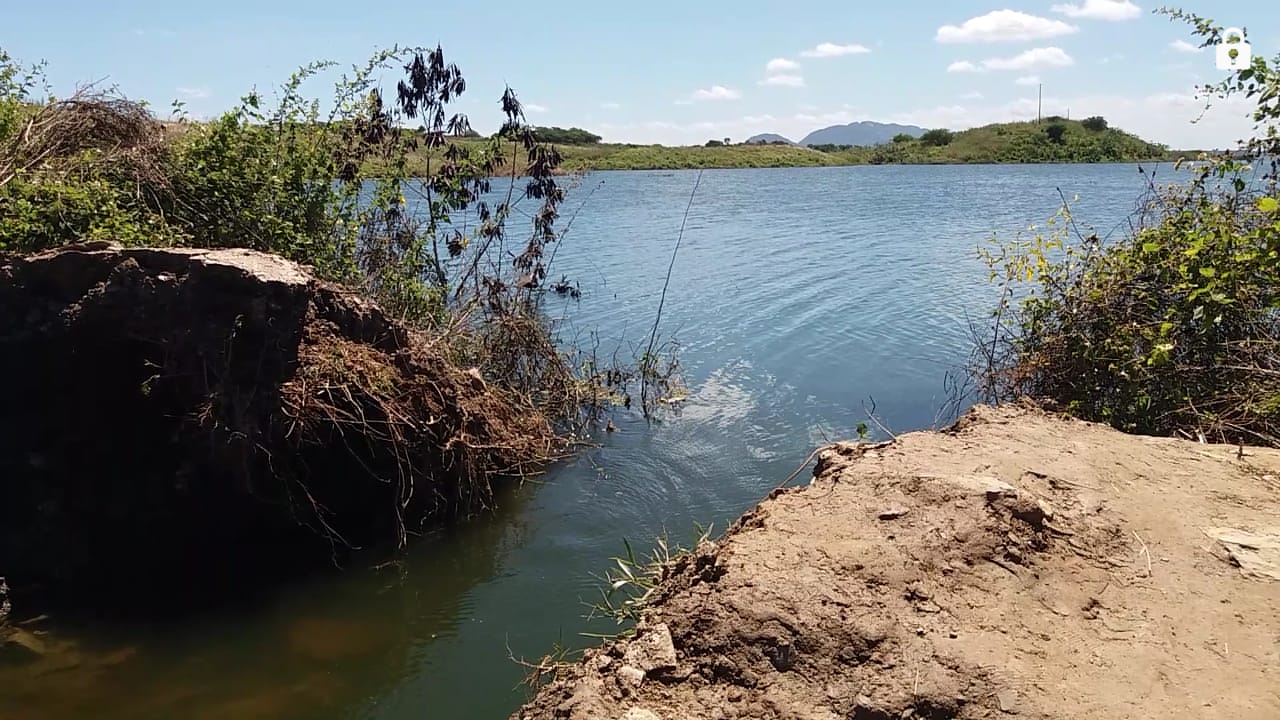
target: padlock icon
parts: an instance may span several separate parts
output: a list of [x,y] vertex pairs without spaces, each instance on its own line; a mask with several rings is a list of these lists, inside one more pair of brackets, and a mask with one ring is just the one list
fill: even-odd
[[1251,63],[1252,56],[1251,47],[1244,39],[1244,33],[1238,28],[1233,27],[1225,30],[1222,34],[1222,42],[1216,46],[1216,67],[1221,70],[1239,70],[1247,68]]

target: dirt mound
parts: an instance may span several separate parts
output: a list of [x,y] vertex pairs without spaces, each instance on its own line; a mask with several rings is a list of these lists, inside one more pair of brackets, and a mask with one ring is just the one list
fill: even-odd
[[779,492],[740,519],[718,544],[707,543],[678,562],[634,638],[593,650],[540,692],[515,718],[852,718],[877,720],[1020,717],[1089,719],[1185,717],[1262,720],[1280,716],[1280,583],[1266,570],[1280,526],[1280,451],[1247,449],[1125,435],[1102,426],[1060,419],[1031,410],[973,409],[951,432],[910,434],[884,446],[841,444],[824,450],[810,486]]
[[0,554],[0,571],[18,596],[39,587],[77,603],[108,603],[117,592],[131,601],[162,586],[200,593],[215,585],[236,585],[253,566],[276,573],[309,560],[329,562],[353,548],[399,546],[407,535],[490,502],[490,476],[514,471],[551,454],[556,438],[541,414],[488,386],[478,372],[456,368],[431,341],[386,318],[378,308],[343,288],[317,281],[305,268],[270,255],[241,250],[132,249],[96,242],[0,263]]

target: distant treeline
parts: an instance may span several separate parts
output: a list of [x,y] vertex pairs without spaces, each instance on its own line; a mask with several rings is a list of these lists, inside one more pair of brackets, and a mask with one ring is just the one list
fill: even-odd
[[[752,168],[891,164],[1084,163],[1168,160],[1198,155],[1191,151],[1174,151],[1111,126],[1105,118],[1096,116],[1078,120],[1049,115],[1041,120],[987,125],[966,130],[930,129],[915,137],[903,132],[884,144],[869,146],[819,144],[806,147],[766,138],[744,142],[726,138],[713,138],[697,145],[673,146],[605,143],[598,135],[579,128],[536,127],[539,140],[556,144],[562,156],[564,170],[662,170],[700,168]],[[425,154],[421,153],[412,169],[426,171]]]
[[539,141],[554,144],[581,145],[587,145],[599,143],[602,137],[581,128],[539,127],[533,128]]

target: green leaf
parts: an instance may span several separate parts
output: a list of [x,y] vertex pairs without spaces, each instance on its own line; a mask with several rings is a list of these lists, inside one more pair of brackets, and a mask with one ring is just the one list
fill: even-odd
[[1200,275],[1206,278],[1214,278],[1218,275],[1215,269],[1211,267],[1200,267],[1199,270]]
[[1258,209],[1267,213],[1273,213],[1280,209],[1280,201],[1273,197],[1265,197],[1258,200],[1257,205]]
[[1146,242],[1142,245],[1142,249],[1144,253],[1149,254],[1157,252],[1161,247],[1160,243],[1154,242]]

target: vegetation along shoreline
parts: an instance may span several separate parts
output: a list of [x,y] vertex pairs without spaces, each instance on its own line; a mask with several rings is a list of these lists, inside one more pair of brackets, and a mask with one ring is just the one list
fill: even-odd
[[[784,141],[747,141],[736,143],[715,140],[703,145],[677,146],[601,143],[599,136],[580,129],[534,128],[540,139],[555,146],[562,155],[562,172],[585,172],[605,170],[755,169],[879,165],[1084,164],[1157,162],[1201,159],[1208,154],[1201,150],[1171,150],[1108,125],[1104,117],[1069,120],[1056,116],[1037,121],[992,124],[960,131],[934,129],[915,136],[903,132],[884,142],[872,145],[801,145]],[[430,167],[429,156],[415,156],[413,166],[425,173]],[[479,138],[451,138],[450,142],[466,146],[483,141]]]

